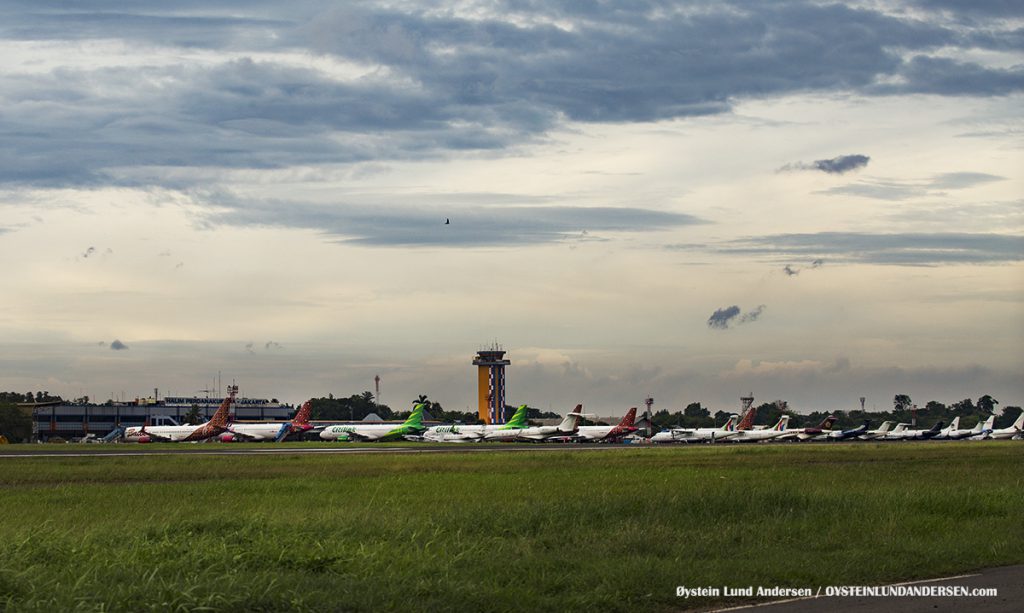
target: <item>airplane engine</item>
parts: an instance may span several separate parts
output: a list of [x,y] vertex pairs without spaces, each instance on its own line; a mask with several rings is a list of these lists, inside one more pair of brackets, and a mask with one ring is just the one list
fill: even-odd
[[138,437],[137,442],[141,444],[147,443],[151,443],[151,439],[148,435],[143,435]]
[[234,442],[235,440],[234,434],[230,433],[224,433],[219,436],[220,441],[226,443],[230,442]]

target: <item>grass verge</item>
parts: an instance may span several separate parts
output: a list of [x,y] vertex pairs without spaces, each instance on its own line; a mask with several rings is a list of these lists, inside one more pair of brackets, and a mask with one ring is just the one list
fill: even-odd
[[698,447],[590,452],[319,456],[315,455],[20,458],[0,460],[0,609],[31,610],[385,610],[595,610],[671,609],[729,602],[677,600],[676,585],[816,587],[820,585],[865,584],[948,575],[982,567],[1024,563],[1022,453],[1016,442],[905,445]]

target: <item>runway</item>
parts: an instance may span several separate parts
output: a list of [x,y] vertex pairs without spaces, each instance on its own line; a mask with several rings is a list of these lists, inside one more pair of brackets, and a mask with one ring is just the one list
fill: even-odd
[[407,446],[311,447],[246,447],[244,443],[236,446],[225,444],[179,444],[175,448],[149,447],[142,445],[122,446],[118,448],[107,447],[90,450],[81,449],[62,451],[44,448],[27,448],[0,454],[0,459],[23,458],[61,458],[149,456],[160,455],[195,455],[218,456],[241,455],[334,455],[357,454],[415,454],[541,452],[564,451],[603,451],[654,448],[647,445],[624,445],[600,444],[594,445],[568,444],[452,444],[444,446],[418,447]]

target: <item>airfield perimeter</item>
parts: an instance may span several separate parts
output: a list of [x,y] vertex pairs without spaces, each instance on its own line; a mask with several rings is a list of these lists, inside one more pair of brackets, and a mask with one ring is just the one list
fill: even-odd
[[[705,609],[767,600],[754,597],[677,598],[677,586],[753,586],[801,588],[847,585],[874,585],[954,575],[1024,562],[1024,455],[1019,441],[912,444],[728,445],[658,448],[615,446],[489,445],[485,453],[470,446],[290,445],[278,452],[262,445],[9,446],[0,462],[0,610],[189,610],[206,607],[216,610],[662,610]],[[577,449],[608,449],[613,453],[575,453]],[[22,455],[44,452],[60,457]]]

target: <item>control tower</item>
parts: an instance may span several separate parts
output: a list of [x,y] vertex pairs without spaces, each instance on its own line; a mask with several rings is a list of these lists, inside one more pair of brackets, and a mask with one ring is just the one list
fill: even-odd
[[472,362],[478,369],[478,409],[479,419],[488,424],[499,424],[506,422],[505,411],[505,366],[509,365],[510,361],[502,358],[506,352],[495,343],[490,349],[480,349]]

